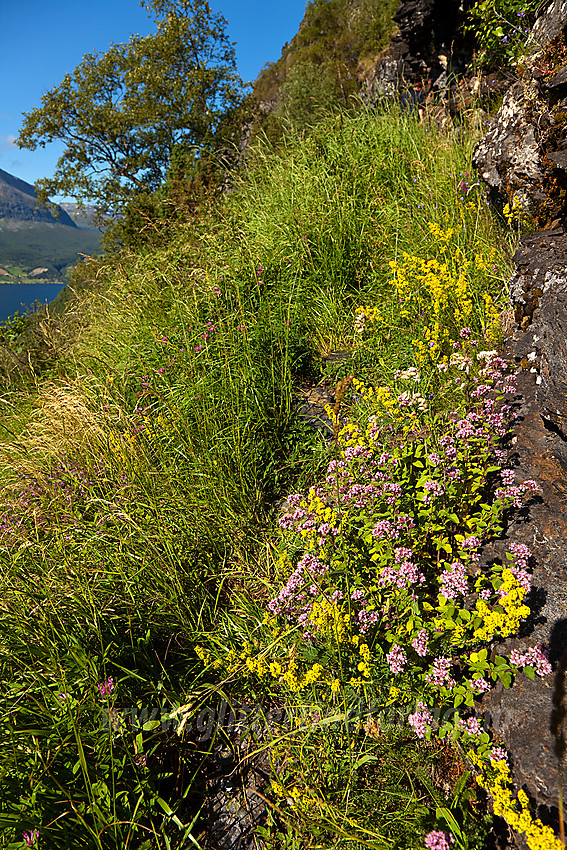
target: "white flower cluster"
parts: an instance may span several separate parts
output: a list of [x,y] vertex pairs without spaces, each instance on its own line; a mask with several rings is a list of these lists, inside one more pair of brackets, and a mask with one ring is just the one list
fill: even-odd
[[403,370],[397,370],[394,376],[396,379],[407,380],[412,380],[416,382],[420,382],[420,372],[418,368],[413,366]]
[[425,398],[417,393],[407,391],[398,396],[398,402],[400,407],[407,406],[416,406],[419,411],[424,412],[428,410],[428,404]]

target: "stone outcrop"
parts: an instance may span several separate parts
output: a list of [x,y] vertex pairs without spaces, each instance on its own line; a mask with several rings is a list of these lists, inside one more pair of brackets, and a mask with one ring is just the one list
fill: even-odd
[[446,89],[451,71],[462,72],[472,59],[472,46],[465,37],[461,28],[470,2],[460,3],[456,0],[403,0],[394,18],[399,30],[387,48],[365,74],[365,99],[372,103],[386,97],[392,97],[407,88],[428,81],[434,91],[442,91]]
[[506,344],[506,356],[518,368],[518,393],[514,402],[518,416],[510,449],[517,480],[536,479],[541,489],[541,494],[509,521],[504,538],[486,547],[482,557],[488,559],[503,558],[510,542],[526,543],[533,555],[532,615],[518,636],[506,642],[505,649],[525,650],[541,642],[547,644],[556,672],[542,679],[531,680],[521,673],[508,691],[499,684],[484,702],[484,708],[490,712],[493,730],[510,752],[517,787],[525,787],[537,805],[539,814],[545,822],[554,823],[557,816],[558,794],[558,762],[552,724],[555,688],[560,675],[557,666],[567,647],[567,233],[561,228],[537,233],[523,240],[515,256],[516,270],[511,281],[511,299],[519,325]]
[[530,213],[539,227],[548,227],[567,212],[567,43],[565,37],[567,25],[567,0],[554,1],[536,22],[527,41],[528,54],[523,65],[518,67],[519,78],[510,86],[488,133],[475,150],[473,162],[481,177],[493,193],[499,195],[502,201],[516,202],[519,208]]

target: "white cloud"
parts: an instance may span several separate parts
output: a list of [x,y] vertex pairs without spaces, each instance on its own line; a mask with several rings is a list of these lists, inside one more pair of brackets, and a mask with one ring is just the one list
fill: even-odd
[[6,151],[14,151],[15,147],[16,136],[12,134],[9,134],[4,136],[0,136],[0,154]]

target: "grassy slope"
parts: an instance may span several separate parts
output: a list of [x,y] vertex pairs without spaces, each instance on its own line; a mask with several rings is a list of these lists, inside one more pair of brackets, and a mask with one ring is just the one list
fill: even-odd
[[[277,154],[258,149],[238,189],[217,207],[200,210],[193,220],[172,230],[165,247],[93,261],[82,273],[92,281],[52,334],[59,357],[58,373],[38,384],[32,412],[6,394],[4,424],[20,436],[3,443],[2,595],[4,612],[0,657],[5,688],[0,701],[2,847],[36,825],[50,848],[84,847],[165,846],[165,834],[179,847],[180,829],[162,813],[171,805],[185,824],[193,817],[191,794],[183,799],[166,777],[180,757],[185,766],[184,790],[200,759],[174,736],[101,733],[100,712],[106,702],[97,685],[112,676],[116,706],[198,703],[212,686],[193,647],[229,619],[243,640],[273,592],[274,515],[278,500],[316,478],[327,456],[325,446],[294,419],[292,400],[294,385],[321,372],[320,355],[339,348],[354,353],[348,369],[376,384],[390,381],[395,370],[415,363],[415,339],[424,327],[423,310],[402,314],[389,263],[407,251],[425,258],[438,256],[439,243],[428,223],[454,229],[454,243],[465,259],[483,258],[472,278],[477,300],[469,322],[480,333],[486,323],[480,295],[487,291],[502,305],[508,261],[504,235],[476,188],[461,201],[476,128],[439,133],[432,124],[418,125],[410,115],[373,113],[337,119]],[[403,765],[426,757],[403,739],[384,740],[382,809],[365,846],[420,846],[419,825],[434,802]],[[328,774],[361,811],[378,807],[378,797],[350,778],[329,742],[312,740],[309,763],[327,745]],[[289,845],[279,836],[270,846],[339,846],[349,831],[335,819],[327,820],[319,839],[293,827]],[[355,309],[362,304],[378,306],[384,319],[382,331],[364,346],[354,332]],[[246,681],[219,681],[216,690],[262,695],[262,686]],[[163,836],[145,845],[148,834]]]

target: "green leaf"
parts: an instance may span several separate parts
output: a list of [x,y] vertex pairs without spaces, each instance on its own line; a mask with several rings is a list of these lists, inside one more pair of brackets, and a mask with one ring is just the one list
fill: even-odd
[[374,763],[380,760],[375,756],[369,754],[364,756],[355,763],[354,768],[357,769],[365,764]]
[[438,807],[436,810],[436,816],[438,820],[443,820],[449,827],[455,836],[462,840],[463,836],[462,830],[451,811],[445,807]]

